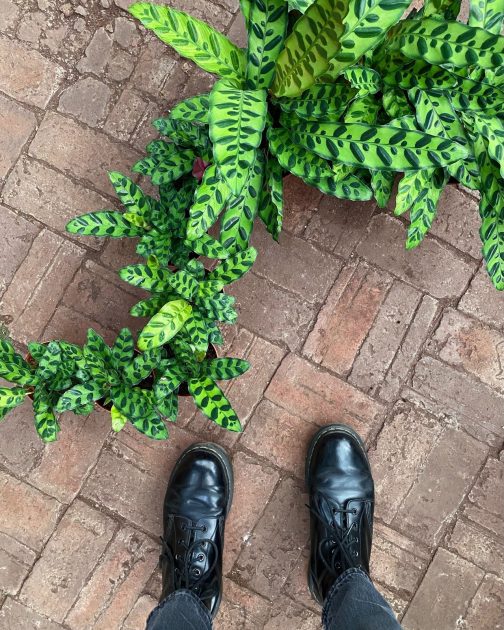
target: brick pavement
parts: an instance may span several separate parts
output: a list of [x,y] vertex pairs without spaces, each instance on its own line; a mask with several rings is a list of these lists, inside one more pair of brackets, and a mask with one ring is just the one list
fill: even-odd
[[[404,252],[404,223],[369,203],[353,204],[325,197],[289,176],[286,186],[285,230],[279,247],[258,228],[253,240],[261,252],[253,271],[234,287],[240,311],[240,326],[226,330],[226,349],[253,362],[251,372],[228,388],[246,428],[239,437],[214,428],[186,402],[168,443],[152,443],[129,428],[112,436],[106,415],[97,411],[84,420],[65,415],[60,441],[45,448],[36,437],[28,407],[19,408],[0,425],[0,629],[140,630],[161,589],[156,564],[162,495],[171,468],[181,450],[198,439],[214,439],[229,448],[235,465],[236,492],[227,530],[225,596],[216,625],[219,630],[251,629],[319,628],[319,611],[306,590],[308,522],[302,478],[305,447],[319,426],[336,421],[354,425],[368,444],[377,487],[377,516],[372,575],[408,630],[496,630],[504,618],[504,359],[503,296],[495,293],[481,268],[476,200],[454,187],[445,192],[432,233],[416,252]],[[73,238],[62,231],[70,216],[114,203],[105,170],[127,170],[153,135],[149,121],[180,97],[207,90],[211,80],[137,27],[124,11],[126,0],[51,2],[47,0],[0,0],[0,221],[3,239],[0,255],[0,317],[21,349],[28,339],[59,337],[81,342],[89,325],[110,339],[122,325],[140,325],[127,315],[137,291],[120,281],[114,271],[134,259],[134,243]],[[244,37],[236,0],[174,0],[174,4],[209,20],[240,43]]]

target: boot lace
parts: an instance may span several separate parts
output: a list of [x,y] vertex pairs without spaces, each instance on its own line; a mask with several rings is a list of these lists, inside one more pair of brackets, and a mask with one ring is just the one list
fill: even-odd
[[[184,552],[175,554],[162,536],[161,538],[162,548],[162,552],[160,556],[160,561],[166,560],[173,570],[173,582],[175,590],[182,589],[191,590],[202,598],[204,597],[201,592],[205,577],[213,571],[217,563],[218,555],[218,548],[215,542],[209,538],[205,538],[194,540],[194,534],[199,531],[205,533],[208,528],[204,525],[200,525],[183,523],[179,528],[183,531],[190,531],[192,542],[187,543],[182,539],[178,539],[178,545],[183,548]],[[210,549],[213,549],[213,560],[206,570],[202,571],[198,566],[195,566],[195,562],[203,562],[208,556]]]
[[334,505],[323,495],[319,495],[321,502],[325,502],[330,510],[332,516],[330,524],[328,523],[327,516],[320,511],[315,507],[309,505],[305,505],[315,517],[327,528],[328,524],[331,530],[329,535],[319,541],[318,548],[318,553],[325,567],[329,573],[335,577],[338,577],[342,570],[353,567],[360,567],[361,565],[358,551],[352,547],[359,542],[357,531],[358,525],[354,520],[349,526],[343,527],[335,520],[339,514],[343,515],[343,522],[346,522],[345,515],[348,514],[357,515],[357,508],[341,508]]

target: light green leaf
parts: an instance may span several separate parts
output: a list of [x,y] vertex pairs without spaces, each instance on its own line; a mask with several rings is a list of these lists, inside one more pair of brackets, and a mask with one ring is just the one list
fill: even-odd
[[381,78],[378,72],[370,68],[363,66],[357,65],[346,68],[343,72],[345,79],[349,81],[352,86],[358,90],[358,96],[363,96],[369,94],[374,94],[380,91],[381,87]]
[[288,20],[288,6],[285,0],[254,0],[250,17],[249,41],[248,48],[246,73],[247,87],[251,89],[269,89],[275,72],[275,63],[284,43]]
[[128,418],[122,414],[113,404],[110,411],[111,415],[111,420],[112,430],[115,432],[120,432],[128,422]]
[[278,97],[297,97],[314,84],[315,80],[328,69],[330,59],[334,57],[340,47],[339,40],[343,32],[342,22],[348,9],[347,3],[339,0],[317,0],[296,23],[291,33],[286,39],[284,48],[277,59],[275,76],[272,87],[273,94]]
[[230,191],[228,187],[217,172],[216,165],[211,165],[205,171],[201,185],[197,189],[194,202],[190,209],[190,215],[187,228],[187,239],[190,241],[200,238],[216,222],[230,195]]
[[423,15],[426,17],[431,16],[440,16],[447,20],[456,20],[460,11],[461,4],[461,0],[426,0]]
[[125,237],[133,237],[142,235],[145,230],[133,224],[125,218],[123,214],[119,212],[105,210],[81,215],[71,220],[66,226],[66,230],[70,233],[83,235],[104,236],[116,238]]
[[392,194],[395,177],[395,173],[392,171],[371,171],[371,185],[377,203],[380,208],[385,208],[388,204]]
[[60,430],[60,427],[54,414],[52,402],[50,396],[43,391],[38,389],[34,391],[33,400],[33,405],[35,426],[38,434],[45,443],[49,443],[55,441]]
[[88,382],[75,385],[60,397],[56,406],[56,411],[61,412],[71,410],[88,405],[88,404],[96,401],[103,397],[105,392],[102,386],[94,382]]
[[0,387],[0,419],[2,419],[9,411],[22,404],[29,391],[22,387],[15,387],[11,388],[5,387]]
[[378,126],[355,123],[322,123],[300,122],[298,126],[291,130],[293,140],[326,159],[336,160],[350,165],[378,170],[413,170],[443,166],[467,157],[467,149],[458,143],[417,131],[411,131],[392,126]]
[[179,54],[192,60],[204,70],[218,75],[222,77],[244,78],[245,60],[245,54],[227,38],[200,20],[190,16],[185,13],[166,6],[160,6],[147,3],[137,3],[130,6],[128,10],[133,16],[140,20],[145,27],[153,31],[161,40],[174,48]]
[[149,216],[151,206],[149,198],[131,179],[116,171],[112,171],[108,173],[109,178],[120,201],[126,208],[126,212],[137,214],[145,218]]
[[413,249],[419,245],[431,227],[437,211],[437,205],[440,197],[449,179],[448,173],[443,169],[436,169],[429,179],[430,184],[427,190],[427,194],[419,201],[416,201],[412,206],[410,212],[410,224],[408,228],[408,235],[406,243],[406,249]]
[[194,379],[189,380],[188,385],[189,390],[197,406],[207,417],[220,426],[234,432],[240,432],[242,429],[238,418],[230,403],[215,382],[208,378]]
[[153,184],[159,185],[168,184],[191,172],[196,155],[192,149],[182,149],[173,144],[173,151],[170,156],[160,155],[156,155],[140,160],[132,167],[131,171],[150,177]]
[[409,210],[413,204],[421,202],[428,193],[430,185],[430,181],[434,173],[435,169],[424,169],[422,170],[409,172],[405,173],[399,183],[394,214],[400,216]]
[[500,174],[503,179],[504,177],[504,121],[494,116],[487,116],[474,112],[471,116],[474,123],[475,130],[485,138],[489,154],[498,164],[500,168]]
[[266,172],[263,181],[263,188],[259,205],[258,215],[264,223],[268,231],[277,242],[282,228],[283,218],[283,170],[278,161],[274,158],[269,158],[266,164]]
[[208,336],[208,332],[205,319],[197,308],[193,308],[191,316],[187,320],[185,324],[184,329],[188,336],[191,344],[196,352],[205,354],[208,348],[209,341]]
[[203,234],[198,239],[191,241],[186,241],[187,246],[192,248],[193,252],[211,259],[225,259],[229,257],[229,251],[218,241],[207,234]]
[[218,170],[226,184],[234,195],[239,196],[248,179],[250,168],[256,160],[257,148],[261,142],[262,136],[266,121],[266,90],[242,90],[236,87],[230,81],[222,80],[216,83],[210,95],[210,109],[209,114],[210,136],[213,146],[213,154]]
[[176,298],[175,294],[172,295],[163,293],[164,294],[152,296],[153,297],[140,301],[131,308],[130,314],[135,317],[150,317],[156,314],[163,305],[170,300]]
[[390,27],[396,24],[410,4],[410,0],[354,0],[350,5],[348,12],[343,21],[344,31],[340,38],[340,44],[339,48],[332,58],[327,72],[331,77],[335,78],[345,69],[357,63],[362,56],[369,50],[377,46],[385,37]]
[[217,358],[205,362],[203,369],[203,372],[205,376],[213,380],[229,380],[237,377],[249,370],[250,366],[247,360],[232,358]]
[[347,83],[339,82],[340,83],[322,84],[318,84],[313,86],[304,92],[300,98],[284,98],[278,99],[278,103],[284,112],[289,113],[293,112],[299,117],[308,120],[316,120],[334,122],[344,112],[349,102],[357,95],[357,90],[350,88]]
[[457,22],[445,22],[435,18],[427,18],[420,20],[410,20],[405,22],[398,35],[391,39],[390,44],[392,48],[400,49],[403,54],[413,59],[422,59],[435,65],[448,64],[462,68],[469,66],[476,65],[482,68],[491,68],[498,67],[504,63],[504,37],[492,34],[482,29]]
[[190,304],[184,300],[175,300],[165,304],[155,316],[149,321],[140,334],[138,340],[138,347],[142,350],[146,350],[164,345],[179,331],[190,316],[192,312],[192,308]]
[[177,103],[171,111],[169,117],[173,120],[181,120],[204,123],[208,123],[209,97],[209,93],[203,94],[187,98]]
[[32,386],[36,385],[38,381],[38,377],[28,364],[23,365],[15,361],[10,360],[7,358],[0,357],[0,376],[10,382],[21,385]]
[[502,0],[470,0],[469,26],[480,27],[493,34],[500,34],[503,26],[504,16],[504,5]]
[[248,271],[255,261],[257,256],[257,252],[255,248],[251,247],[244,251],[238,252],[235,255],[219,264],[208,276],[208,280],[219,280],[227,285],[239,279]]
[[401,67],[386,74],[383,79],[384,84],[393,88],[398,87],[405,89],[409,89],[415,87],[428,90],[433,89],[446,89],[453,88],[457,83],[457,78],[454,74],[443,68],[438,66],[434,66],[421,60],[416,60],[405,64]]
[[165,440],[169,438],[168,430],[160,417],[154,412],[149,416],[145,416],[141,418],[130,419],[133,426],[141,433],[152,439],[159,440]]

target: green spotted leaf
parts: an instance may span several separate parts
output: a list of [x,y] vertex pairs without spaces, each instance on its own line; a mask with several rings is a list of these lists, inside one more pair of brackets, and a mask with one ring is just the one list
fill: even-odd
[[202,183],[196,191],[195,199],[193,204],[190,209],[190,215],[187,228],[187,240],[193,241],[201,237],[216,222],[230,195],[230,191],[228,187],[217,172],[217,167],[213,165],[207,168],[203,177]]
[[130,314],[135,317],[150,317],[156,314],[165,303],[171,299],[176,298],[175,293],[171,296],[163,293],[164,294],[153,296],[150,298],[140,301],[131,308]]
[[403,27],[396,36],[391,39],[390,45],[394,48],[400,49],[403,54],[413,59],[421,59],[436,65],[448,64],[461,68],[474,65],[484,68],[498,67],[504,63],[504,37],[490,33],[481,28],[470,26],[457,22],[445,22],[432,17],[419,20],[410,20],[405,22]]
[[245,25],[248,32],[250,25],[250,17],[252,9],[253,0],[239,0],[241,12],[244,18]]
[[178,413],[178,397],[176,393],[170,395],[163,398],[162,400],[156,401],[156,407],[159,413],[166,419],[172,422],[176,422]]
[[411,131],[392,126],[383,126],[354,123],[322,123],[300,122],[298,126],[292,129],[293,140],[326,159],[334,159],[350,165],[378,170],[413,170],[443,166],[467,157],[467,149],[461,145],[444,138],[440,138],[418,131]]
[[220,242],[231,254],[246,249],[249,243],[258,209],[261,196],[265,163],[263,152],[258,152],[256,160],[250,170],[250,176],[239,197],[231,197],[222,216],[220,232]]
[[259,205],[258,214],[273,238],[277,241],[282,228],[283,218],[283,169],[276,158],[269,158],[266,164],[265,175],[263,179],[263,188]]
[[149,377],[157,367],[161,360],[161,353],[159,348],[152,348],[140,354],[137,354],[134,358],[123,370],[123,377],[125,382],[129,385],[133,386],[140,383]]
[[406,97],[402,91],[397,89],[389,88],[384,90],[382,101],[383,106],[386,112],[393,120],[401,117],[410,115],[412,112],[410,105]]
[[175,120],[181,120],[193,122],[208,123],[209,97],[209,93],[205,93],[197,96],[190,97],[179,102],[170,112],[170,119]]
[[10,360],[7,358],[0,357],[0,376],[11,383],[15,383],[19,385],[34,386],[36,385],[39,379],[33,370],[28,364],[21,364],[18,362]]
[[33,397],[33,404],[35,428],[40,438],[46,443],[54,442],[57,438],[60,428],[55,416],[51,398],[47,393],[42,390],[35,390]]
[[335,78],[347,68],[356,64],[367,51],[377,46],[385,37],[390,27],[396,24],[410,4],[410,0],[356,0],[351,2],[348,12],[343,21],[344,29],[339,41],[340,45],[330,62],[328,70],[328,75]]
[[167,303],[151,319],[141,332],[138,339],[138,346],[140,350],[146,350],[161,346],[169,341],[180,330],[192,313],[192,308],[190,304],[184,300],[175,300]]
[[205,376],[213,380],[229,380],[237,377],[245,373],[250,368],[250,364],[246,361],[242,359],[230,358],[217,358],[206,362],[203,369],[203,372]]
[[0,419],[2,419],[9,411],[22,404],[29,391],[22,387],[14,387],[10,388],[6,387],[0,387]]
[[164,269],[158,266],[154,266],[149,264],[133,264],[123,268],[118,272],[121,279],[134,286],[140,287],[147,290],[159,293],[165,290],[169,290],[169,279],[172,274],[168,269]]
[[131,419],[130,420],[133,426],[141,433],[152,439],[159,440],[165,440],[169,438],[168,430],[161,418],[156,413],[152,413],[150,417],[146,417]]
[[227,285],[241,278],[251,267],[255,261],[257,256],[256,248],[250,247],[249,248],[236,254],[219,264],[208,276],[208,280],[215,280],[220,281]]
[[344,78],[349,81],[352,86],[353,87],[358,90],[358,96],[363,96],[367,94],[375,94],[381,90],[381,78],[378,72],[368,67],[358,65],[346,68],[343,72]]
[[456,20],[457,17],[460,11],[461,4],[461,0],[426,0],[423,14],[425,17],[432,16],[441,16],[447,20]]
[[191,315],[187,320],[185,324],[184,329],[187,334],[191,344],[194,348],[195,352],[202,353],[206,353],[209,343],[207,326],[206,325],[206,320],[197,308],[193,308]]
[[229,257],[229,251],[218,241],[207,234],[203,234],[198,239],[191,241],[186,241],[187,246],[191,247],[194,252],[211,259],[225,259]]
[[396,197],[396,203],[394,212],[396,216],[400,216],[409,210],[413,204],[421,202],[428,193],[431,179],[436,169],[424,169],[422,170],[409,172],[405,173],[399,183],[398,190]]
[[[45,345],[37,342],[28,342],[28,348],[29,352],[32,358],[38,363],[44,354],[45,352]],[[2,352],[1,348],[3,343],[9,343],[2,340],[0,340],[0,362],[4,358]],[[11,345],[12,349],[12,354],[16,354],[14,349]]]
[[198,408],[211,420],[220,426],[230,431],[241,432],[241,425],[237,416],[231,405],[223,393],[213,380],[206,378],[200,379],[190,379],[188,382],[188,388]]
[[127,212],[132,212],[143,217],[148,217],[151,209],[150,204],[150,199],[131,179],[116,171],[112,171],[108,173],[109,178],[120,201],[125,207]]
[[457,83],[450,91],[450,99],[454,108],[458,111],[466,112],[469,111],[483,111],[488,112],[492,107],[499,106],[504,100],[504,91],[485,82],[477,81],[466,77],[462,77],[454,75],[457,79]]
[[467,148],[469,154],[467,158],[448,165],[447,169],[449,174],[458,178],[463,183],[472,188],[476,185],[473,179],[478,177],[478,167],[474,158],[470,153],[470,143],[463,126],[447,95],[440,91],[425,91],[413,87],[408,94],[411,101],[415,107],[417,120],[421,128],[426,132],[456,141]]
[[95,382],[88,382],[74,385],[72,388],[65,392],[63,394],[59,399],[55,408],[58,412],[62,412],[77,409],[75,408],[83,407],[98,400],[104,396],[105,392],[103,386]]
[[391,171],[371,171],[371,185],[376,202],[380,208],[386,208],[392,195],[395,178],[395,173]]
[[173,290],[173,291],[186,300],[192,300],[198,289],[198,282],[191,274],[184,270],[179,270],[174,273],[170,273],[167,279],[169,285]]
[[[182,148],[193,149],[199,153],[206,154],[210,148],[210,144],[207,127],[195,122],[170,117],[157,119],[152,122],[153,126],[163,135],[169,137],[171,141]],[[153,150],[154,145],[163,141],[152,141],[146,149],[152,154],[160,155],[160,153]],[[167,144],[168,148],[171,145]]]
[[116,369],[122,370],[131,362],[134,356],[134,340],[131,331],[127,328],[122,328],[111,349],[112,360]]
[[248,89],[269,89],[274,76],[276,60],[283,46],[288,20],[288,6],[285,0],[253,0],[250,21],[249,40],[247,56],[246,81]]
[[406,249],[413,249],[419,245],[431,227],[437,211],[437,205],[442,192],[448,182],[449,176],[443,169],[436,169],[429,179],[430,184],[424,197],[412,205],[410,212],[410,224],[408,228],[408,235],[406,243]]
[[146,28],[151,30],[164,42],[170,45],[181,55],[192,60],[204,70],[222,77],[228,77],[240,79],[244,78],[245,62],[245,53],[227,38],[202,21],[190,16],[185,13],[166,6],[160,6],[147,3],[137,3],[129,6],[128,11],[142,23]]
[[315,0],[288,0],[288,6],[290,11],[296,10],[304,14],[308,8],[313,4]]
[[504,19],[504,6],[501,0],[470,0],[469,26],[480,27],[493,34],[500,34],[502,30]]
[[499,175],[498,167],[491,160],[486,142],[482,136],[478,136],[474,143],[475,152],[481,175],[481,196],[479,209],[481,220],[480,235],[483,245],[482,252],[485,260],[488,273],[495,288],[500,291],[504,290],[504,187]]
[[446,89],[453,88],[458,82],[457,78],[454,74],[443,68],[426,63],[421,60],[415,60],[408,63],[384,76],[383,80],[384,84],[393,87],[399,87],[405,89],[409,89],[415,87],[426,90],[437,89]]
[[249,177],[250,170],[256,160],[257,148],[261,142],[262,136],[266,121],[266,91],[261,89],[255,90],[242,90],[236,87],[230,81],[222,80],[216,83],[210,95],[210,109],[209,114],[210,136],[213,146],[213,154],[218,170],[228,187],[234,195],[239,196]]
[[504,177],[504,121],[494,116],[485,116],[484,114],[474,113],[471,116],[473,121],[475,130],[485,138],[490,157],[496,161],[500,168],[500,174],[503,179]]
[[128,422],[128,418],[121,413],[113,404],[110,411],[111,415],[111,420],[112,430],[115,432],[120,432]]
[[58,343],[54,341],[47,344],[46,349],[38,364],[36,372],[39,379],[46,381],[50,381],[55,378],[62,364],[62,354]]
[[194,161],[196,156],[193,150],[179,148],[173,144],[173,153],[169,156],[154,155],[143,159],[137,162],[131,170],[134,172],[150,177],[152,183],[157,185],[168,184],[191,172],[193,167]]
[[197,305],[206,319],[224,322],[232,324],[237,320],[237,314],[233,307],[235,301],[235,297],[221,293],[209,298],[205,298],[197,299]]
[[284,112],[289,113],[293,112],[300,118],[308,120],[333,121],[337,119],[344,111],[349,103],[357,94],[357,90],[350,88],[346,83],[318,84],[313,86],[307,90],[298,98],[284,98],[278,99],[278,103]]
[[197,297],[202,298],[213,297],[222,290],[226,283],[218,280],[206,280],[200,282],[198,288]]
[[104,236],[116,238],[125,237],[133,237],[142,235],[145,230],[133,224],[120,212],[104,210],[81,215],[68,222],[65,229],[70,233],[74,234],[98,236]]
[[330,59],[336,54],[340,46],[339,41],[343,31],[342,22],[348,8],[347,3],[339,0],[317,0],[296,23],[290,35],[286,38],[284,47],[277,60],[275,76],[272,86],[272,93],[278,97],[297,97],[314,84],[315,80],[327,71]]

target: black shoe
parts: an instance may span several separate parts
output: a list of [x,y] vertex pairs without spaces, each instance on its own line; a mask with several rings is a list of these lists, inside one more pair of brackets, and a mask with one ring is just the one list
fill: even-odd
[[309,493],[311,518],[311,553],[308,577],[310,592],[322,606],[334,581],[348,568],[357,567],[368,573],[371,549],[374,503],[374,484],[365,448],[359,436],[350,428],[344,425],[330,425],[319,430],[311,442],[306,461],[306,481]]
[[198,596],[209,611],[212,617],[216,615],[222,596],[222,561],[225,520],[232,502],[233,476],[231,464],[225,451],[215,444],[194,444],[184,451],[174,467],[164,501],[164,534],[162,538],[163,551],[160,557],[163,579],[161,601],[177,589],[188,589]]

